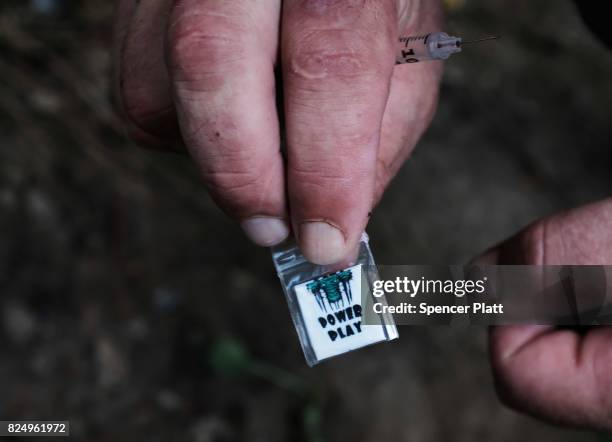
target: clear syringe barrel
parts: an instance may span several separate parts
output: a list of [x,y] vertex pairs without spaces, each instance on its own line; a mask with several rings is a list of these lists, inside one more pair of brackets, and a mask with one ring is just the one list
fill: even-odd
[[450,36],[443,32],[436,32],[424,35],[400,38],[396,64],[414,63],[422,61],[433,60],[446,60],[453,54],[461,52],[462,39],[457,37]]

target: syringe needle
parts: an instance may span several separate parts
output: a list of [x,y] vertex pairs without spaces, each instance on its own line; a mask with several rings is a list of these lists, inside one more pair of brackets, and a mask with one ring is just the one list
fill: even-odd
[[498,36],[488,36],[475,40],[467,41],[463,41],[459,44],[462,46],[468,44],[474,44],[487,41],[500,39],[502,37]]

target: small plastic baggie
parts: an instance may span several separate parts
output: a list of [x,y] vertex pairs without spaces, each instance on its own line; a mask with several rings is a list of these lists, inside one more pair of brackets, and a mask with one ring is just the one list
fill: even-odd
[[[286,297],[291,315],[308,365],[312,366],[326,359],[373,344],[398,338],[398,332],[392,316],[388,314],[373,314],[368,310],[367,325],[363,323],[363,304],[372,304],[372,284],[379,276],[368,242],[368,236],[364,233],[359,242],[357,256],[353,261],[333,266],[319,266],[306,261],[294,241],[288,241],[272,249],[272,257]],[[384,299],[376,298],[376,303],[384,302]]]

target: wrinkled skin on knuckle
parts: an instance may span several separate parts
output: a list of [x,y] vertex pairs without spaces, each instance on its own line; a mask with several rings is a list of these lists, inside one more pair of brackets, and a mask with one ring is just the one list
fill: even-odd
[[203,171],[202,176],[213,198],[229,217],[241,219],[256,215],[272,214],[270,208],[264,206],[265,195],[271,191],[271,176],[262,172],[259,167],[254,168],[251,163],[233,165],[232,169]]
[[313,162],[312,165],[303,165],[302,167],[290,166],[290,172],[292,177],[295,181],[299,182],[302,187],[318,188],[319,191],[333,189],[333,192],[343,192],[349,190],[352,186],[354,180],[358,180],[367,176],[367,172],[361,171],[361,172],[353,170],[349,171],[342,167],[337,167],[336,162],[332,161],[328,164],[322,164]]
[[359,32],[351,30],[318,30],[310,32],[300,39],[289,55],[289,81],[302,83],[304,88],[310,88],[314,91],[332,92],[337,86],[349,87],[347,83],[375,81],[385,78],[386,74],[379,67],[382,61],[379,54],[369,45],[364,35]]
[[376,82],[359,80],[351,81],[349,88],[344,80],[341,87],[333,81],[310,81],[292,82],[285,94],[286,109],[292,145],[297,149],[311,150],[313,145],[319,151],[342,154],[357,155],[364,149],[376,149],[380,136],[380,116],[384,109],[384,99],[386,95],[386,85],[384,81]]
[[[331,160],[326,163],[315,161],[308,163],[303,163],[299,166],[289,164],[289,189],[292,194],[292,210],[297,211],[302,219],[314,219],[322,213],[329,214],[348,214],[355,211],[355,202],[350,198],[346,198],[346,195],[353,195],[357,192],[360,198],[367,200],[371,198],[368,191],[371,187],[372,175],[366,165],[352,164],[348,165],[346,161],[336,161],[337,155],[330,155]],[[339,219],[330,220],[336,225],[340,225]]]
[[[289,190],[292,195],[291,204],[291,209],[294,219],[299,219],[303,221],[309,221],[322,220],[327,221],[345,231],[344,225],[343,221],[355,211],[355,204],[346,198],[347,194],[354,193],[353,189],[343,180],[324,179],[313,176],[313,179],[305,181],[299,184],[300,192],[294,191],[295,183],[289,183]],[[330,189],[334,189],[333,193]]]
[[221,171],[213,170],[202,172],[203,179],[209,187],[211,191],[232,199],[236,197],[242,198],[248,192],[249,188],[257,184],[262,179],[261,175],[253,172],[247,167],[238,165],[234,165],[233,170],[225,170]]
[[198,83],[222,82],[224,74],[242,67],[245,53],[243,42],[244,29],[232,20],[217,16],[200,13],[200,14],[181,16],[169,25],[167,40],[167,57],[168,67],[175,81],[185,84],[188,88],[190,84],[197,88]]
[[291,4],[289,8],[295,10],[289,23],[293,33],[287,55],[289,59],[288,70],[290,75],[305,80],[320,80],[344,82],[364,78],[390,75],[392,69],[395,49],[394,41],[397,36],[397,14],[394,1],[346,0],[300,0]]

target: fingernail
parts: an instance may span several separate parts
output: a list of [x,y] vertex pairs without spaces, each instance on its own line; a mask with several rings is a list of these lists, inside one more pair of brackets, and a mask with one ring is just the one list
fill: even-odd
[[241,224],[242,229],[250,240],[259,246],[270,247],[278,244],[288,237],[289,233],[289,228],[287,223],[281,219],[269,217],[253,217],[243,221]]
[[300,227],[299,238],[302,251],[307,260],[315,264],[322,265],[334,264],[340,261],[345,257],[346,251],[346,245],[343,233],[335,227],[325,222],[305,222]]

